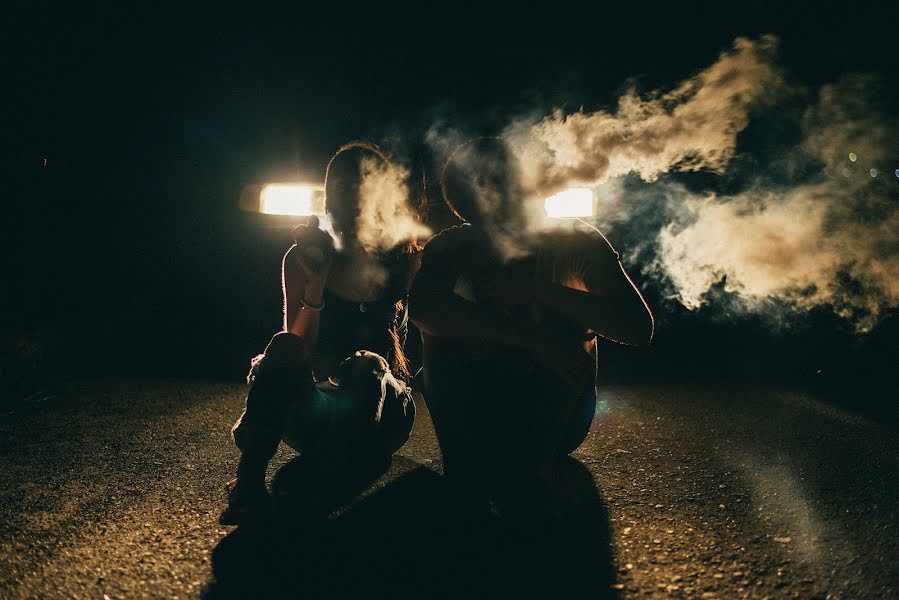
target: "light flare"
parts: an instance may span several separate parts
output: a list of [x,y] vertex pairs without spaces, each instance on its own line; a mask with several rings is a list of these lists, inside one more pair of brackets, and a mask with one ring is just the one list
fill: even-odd
[[323,214],[323,197],[324,191],[322,185],[293,183],[278,183],[265,185],[262,189],[259,198],[259,212],[266,214],[302,216],[319,215]]
[[593,207],[593,191],[587,188],[570,188],[545,199],[544,207],[548,217],[555,218],[573,218],[593,216],[594,212]]

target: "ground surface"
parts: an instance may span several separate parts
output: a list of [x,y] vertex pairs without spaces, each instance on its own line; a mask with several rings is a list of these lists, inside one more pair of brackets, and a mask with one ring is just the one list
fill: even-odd
[[[561,470],[559,487],[573,498],[568,524],[556,531],[516,530],[471,518],[441,495],[440,456],[433,430],[423,410],[411,439],[371,490],[323,526],[305,526],[288,519],[267,528],[234,530],[217,525],[222,483],[231,476],[236,454],[227,435],[230,423],[239,414],[245,390],[242,386],[158,381],[114,380],[60,385],[51,397],[6,408],[0,423],[0,598],[118,598],[410,596],[524,597],[899,598],[899,483],[899,444],[892,427],[843,411],[804,394],[768,389],[674,386],[601,388],[597,416],[589,438]],[[293,455],[282,449],[273,473]]]

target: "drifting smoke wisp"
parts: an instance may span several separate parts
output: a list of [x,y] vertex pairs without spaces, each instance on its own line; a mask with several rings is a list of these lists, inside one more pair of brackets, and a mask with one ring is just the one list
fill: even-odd
[[416,219],[408,203],[409,189],[407,184],[408,172],[401,167],[365,156],[361,162],[361,181],[359,191],[358,241],[367,251],[374,252],[392,249],[400,243],[416,238],[425,238],[431,234],[431,230]]
[[[654,267],[672,282],[676,297],[688,308],[700,307],[709,288],[724,280],[724,289],[739,296],[750,309],[772,299],[804,311],[827,304],[840,316],[852,321],[860,332],[867,332],[891,309],[899,305],[899,215],[895,182],[874,178],[869,166],[885,164],[889,121],[871,113],[865,96],[866,80],[852,79],[821,89],[818,102],[804,113],[802,141],[787,155],[785,168],[809,172],[809,165],[817,166],[799,182],[778,186],[761,178],[748,191],[728,196],[710,195],[701,199],[685,193],[681,208],[688,216],[686,226],[668,225],[658,233],[659,254]],[[847,160],[850,148],[865,159],[861,166]]]
[[[722,53],[715,63],[666,92],[643,94],[630,90],[618,100],[616,110],[566,114],[559,110],[540,120],[518,120],[507,127],[503,134],[519,156],[524,197],[544,197],[569,187],[590,185],[616,196],[624,214],[613,217],[652,240],[656,254],[644,271],[671,288],[671,296],[692,310],[704,304],[712,287],[720,284],[749,310],[768,310],[774,303],[802,311],[826,305],[865,332],[899,304],[899,220],[897,182],[876,174],[892,173],[887,153],[896,138],[896,124],[871,108],[872,79],[856,77],[822,88],[801,116],[799,140],[737,194],[695,193],[663,174],[702,170],[734,176],[738,137],[755,115],[774,108],[786,98],[807,97],[807,91],[788,85],[775,63],[776,38],[767,35],[758,40],[737,39],[732,50]],[[646,189],[630,198],[616,182],[629,175],[641,178]],[[656,203],[654,214],[632,205],[643,200]]]
[[735,153],[737,134],[747,126],[751,109],[762,103],[774,101],[783,87],[783,79],[771,60],[776,46],[775,38],[767,36],[758,41],[737,38],[733,51],[722,54],[716,63],[683,82],[668,93],[655,92],[642,97],[633,89],[621,96],[615,113],[602,112],[564,114],[560,109],[536,124],[517,122],[507,129],[505,136],[520,151],[528,188],[545,197],[573,185],[593,185],[614,177],[635,173],[647,181],[653,181],[661,174],[671,171],[724,170]]

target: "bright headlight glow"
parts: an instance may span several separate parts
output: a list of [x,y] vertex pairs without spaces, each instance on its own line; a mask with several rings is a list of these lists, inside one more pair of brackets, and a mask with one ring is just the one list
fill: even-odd
[[259,211],[266,214],[290,215],[299,216],[307,216],[318,213],[315,200],[320,198],[323,191],[320,186],[308,184],[296,184],[281,183],[277,184],[268,184],[261,189],[259,200]]
[[555,218],[565,218],[588,217],[593,215],[593,192],[588,188],[570,188],[545,199],[545,210],[548,217]]

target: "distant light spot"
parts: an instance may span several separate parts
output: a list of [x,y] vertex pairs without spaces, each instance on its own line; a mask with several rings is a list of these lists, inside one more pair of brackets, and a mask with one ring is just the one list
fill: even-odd
[[849,160],[853,162],[856,162],[858,158],[857,154],[853,152],[849,154]]
[[[46,167],[48,163],[48,162],[47,158],[43,158],[41,162],[41,166],[44,167]],[[899,173],[899,171],[896,172]]]
[[877,169],[873,168],[869,171],[871,177],[876,177],[878,173]]
[[895,172],[896,177],[899,178],[899,170],[898,168]]
[[609,399],[606,395],[597,393],[597,404],[595,414],[600,415],[605,415],[609,410]]

